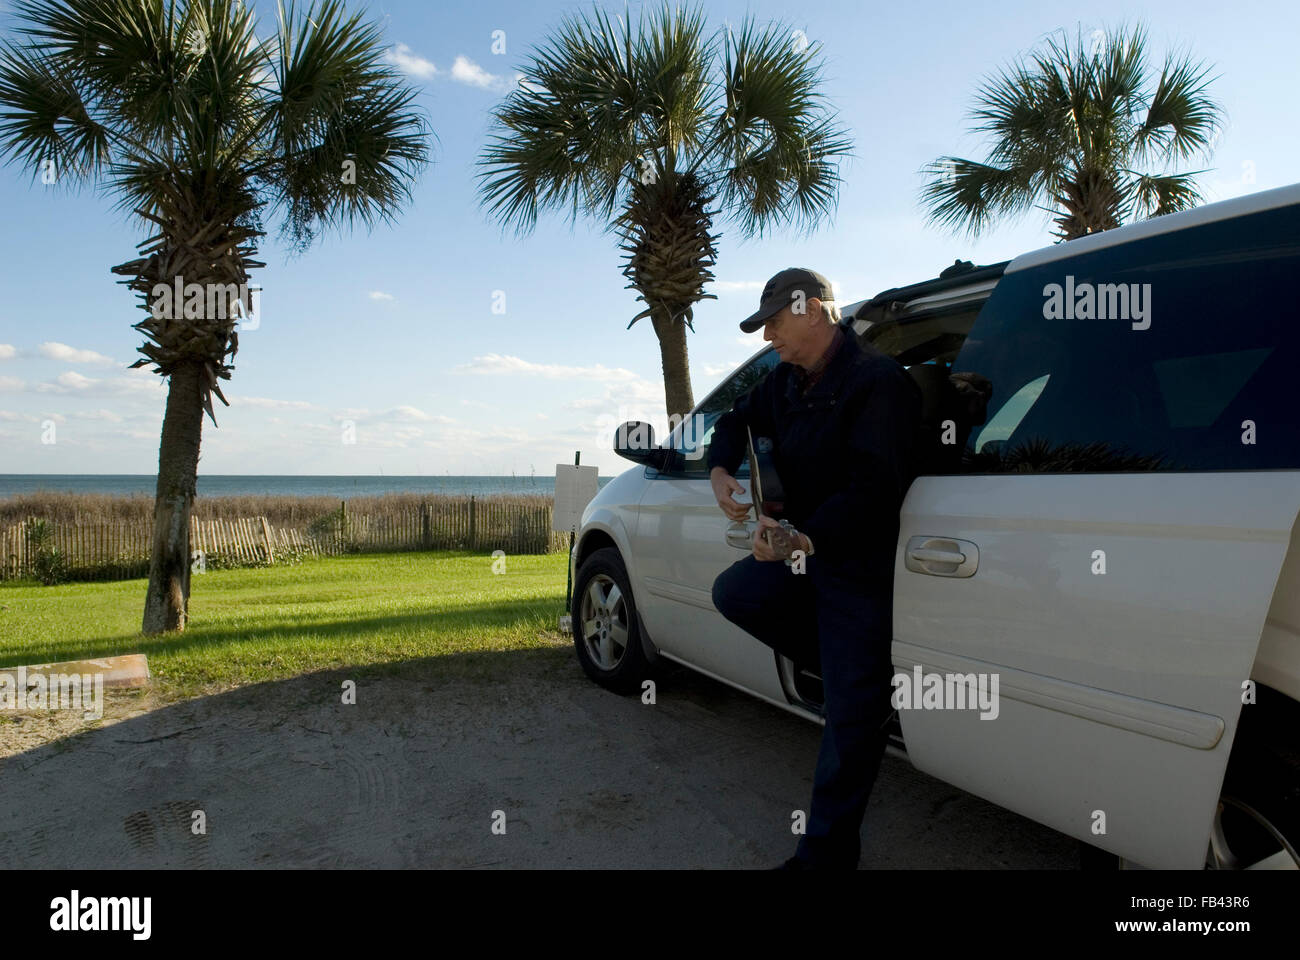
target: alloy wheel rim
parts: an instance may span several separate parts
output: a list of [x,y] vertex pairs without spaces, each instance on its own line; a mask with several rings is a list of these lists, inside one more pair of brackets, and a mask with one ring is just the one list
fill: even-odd
[[583,596],[580,614],[583,643],[590,658],[601,670],[610,671],[617,667],[626,652],[629,636],[626,601],[619,586],[607,574],[597,574],[590,582]]
[[1300,855],[1287,839],[1267,817],[1246,803],[1226,795],[1221,797],[1214,817],[1207,860],[1207,869],[1236,870],[1300,869]]

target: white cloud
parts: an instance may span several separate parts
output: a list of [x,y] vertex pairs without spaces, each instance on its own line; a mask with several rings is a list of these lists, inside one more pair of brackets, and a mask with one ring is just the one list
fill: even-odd
[[761,329],[751,334],[738,336],[734,339],[737,343],[752,350],[757,350],[764,344]]
[[[49,420],[62,424],[67,423],[67,418],[60,413],[32,414],[21,414],[11,411],[0,411],[0,420],[11,422],[23,422],[39,424]],[[83,419],[101,419],[92,413],[87,414],[73,414]],[[104,414],[109,411],[99,411]]]
[[[451,69],[451,75],[453,79],[461,83],[492,91],[503,91],[509,88],[511,84],[505,78],[490,73],[473,61],[462,55],[458,55],[455,60]],[[515,83],[519,82],[516,76]]]
[[25,385],[24,381],[17,378],[0,376],[0,392],[19,392],[24,389]]
[[73,416],[77,419],[118,423],[122,422],[123,418],[115,412],[101,408],[97,410],[74,413]]
[[377,301],[395,301],[395,297],[388,293],[376,290],[369,293],[369,299]]
[[601,381],[620,380],[637,380],[636,374],[622,368],[610,368],[599,364],[587,367],[581,367],[534,363],[515,356],[494,354],[487,354],[473,359],[470,363],[460,365],[455,368],[457,372],[488,375],[507,374],[529,374],[541,376],[548,379],[563,379],[568,380],[581,379]]
[[74,371],[69,371],[59,375],[53,383],[40,384],[36,388],[38,392],[56,392],[63,393],[84,391],[103,381],[86,377]]
[[603,410],[625,406],[641,407],[646,406],[662,408],[664,403],[664,388],[662,383],[637,378],[628,381],[607,385],[603,396],[577,399],[566,402],[563,406],[566,410],[582,411]]
[[[410,449],[417,443],[445,449],[450,446],[465,447],[464,443],[450,443],[447,438],[462,432],[460,427],[446,425],[456,423],[451,418],[428,414],[413,407],[399,406],[380,413],[366,408],[348,408],[332,414],[333,425],[316,423],[298,425],[303,441],[315,447],[332,448],[339,444],[339,427],[350,421],[356,427],[355,448],[343,452],[350,455],[367,448]],[[416,426],[414,422],[427,423],[430,427]]]
[[333,414],[333,418],[337,423],[348,419],[358,423],[380,424],[388,422],[399,423],[411,423],[415,422],[441,424],[456,423],[455,419],[439,414],[429,414],[415,407],[407,405],[400,405],[378,413],[367,408],[348,408]]
[[14,346],[7,344],[0,344],[0,360],[4,360],[13,359],[17,354],[16,348]]
[[740,361],[732,361],[720,364],[706,365],[702,368],[703,375],[709,377],[720,377],[734,370],[740,365]]
[[65,362],[89,364],[112,365],[116,362],[111,358],[91,350],[77,349],[65,344],[57,342],[45,342],[40,345],[39,350],[42,355],[48,358]]
[[152,376],[141,377],[138,370],[130,374],[110,379],[89,378],[74,371],[68,371],[49,381],[34,385],[34,392],[43,393],[119,396],[129,394],[139,396],[147,394],[153,399],[163,393],[163,379]]
[[[521,81],[523,74],[515,73],[511,79],[491,73],[465,55],[457,55],[449,72],[454,81],[481,89],[496,92],[505,92]],[[448,72],[437,68],[433,62],[415,53],[407,44],[399,43],[387,52],[386,59],[407,75],[423,78],[431,78]]]
[[249,397],[236,395],[229,398],[232,406],[245,406],[276,409],[294,409],[305,410],[320,409],[318,405],[305,401],[284,400],[260,397]]
[[436,436],[423,441],[424,445],[444,451],[449,447],[471,449],[488,453],[520,453],[524,447],[535,446],[548,447],[548,438],[525,427],[515,427],[499,424],[486,431],[460,427],[438,430]]
[[451,418],[441,415],[432,415],[412,406],[403,405],[393,408],[383,415],[387,419],[405,422],[414,421],[418,422],[449,423],[456,422]]
[[434,64],[430,61],[413,53],[410,47],[404,43],[400,43],[387,53],[387,59],[405,73],[409,75],[421,77],[432,77],[439,72]]

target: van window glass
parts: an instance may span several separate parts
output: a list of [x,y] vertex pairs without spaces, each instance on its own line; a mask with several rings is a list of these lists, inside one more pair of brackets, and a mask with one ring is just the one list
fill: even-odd
[[1181,471],[1300,469],[1300,406],[1291,387],[1300,350],[1300,317],[1294,285],[1300,274],[1300,207],[1292,206],[1197,226],[1070,257],[1005,275],[994,290],[952,366],[953,373],[979,373],[993,384],[985,423],[971,430],[961,468],[966,473]]
[[[721,387],[696,408],[692,416],[686,418],[672,433],[668,444],[685,456],[684,469],[676,472],[680,475],[707,476],[708,449],[716,422],[721,415],[731,409],[736,399],[751,389],[779,364],[780,358],[776,351],[769,349],[734,372]],[[748,476],[748,461],[743,460],[737,472],[737,476]]]

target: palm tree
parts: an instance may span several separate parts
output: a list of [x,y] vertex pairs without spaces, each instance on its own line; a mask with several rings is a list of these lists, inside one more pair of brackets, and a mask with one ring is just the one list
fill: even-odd
[[[217,381],[231,377],[240,321],[249,317],[254,299],[247,285],[264,214],[281,213],[284,239],[302,251],[323,228],[391,220],[406,202],[415,176],[427,161],[427,122],[411,104],[415,94],[386,62],[379,30],[327,0],[301,15],[281,5],[275,36],[259,41],[253,12],[238,0],[23,0],[16,5],[23,41],[0,44],[0,153],[50,180],[99,183],[151,233],[132,260],[112,269],[139,295],[148,317],[134,326],[148,338],[134,367],[149,364],[170,381],[160,443],[153,540],[143,630],[150,633],[185,628],[190,582],[189,519],[195,491],[203,412],[215,422],[211,394],[226,402]],[[177,284],[184,301],[173,304],[167,292]]]
[[1208,95],[1207,67],[1185,55],[1167,55],[1157,78],[1148,68],[1146,30],[1139,26],[1130,31],[1096,32],[1087,41],[1080,30],[1072,45],[1064,35],[1048,38],[1043,48],[985,82],[977,96],[973,131],[991,137],[985,162],[944,156],[922,169],[929,179],[921,195],[932,222],[977,235],[1000,216],[1020,214],[1035,206],[1052,212],[1058,238],[1066,240],[1114,227],[1131,220],[1187,209],[1203,201],[1194,179],[1201,171],[1171,172],[1176,165],[1196,155],[1208,155],[1223,120],[1222,110]]
[[688,367],[686,327],[693,329],[693,307],[708,295],[719,235],[714,220],[728,217],[747,237],[787,223],[808,229],[833,212],[839,185],[837,158],[851,149],[821,91],[819,50],[799,33],[774,24],[762,30],[749,18],[738,28],[707,32],[702,12],[667,7],[616,24],[602,11],[567,18],[548,42],[533,52],[519,84],[494,111],[493,133],[480,159],[480,197],[492,217],[524,234],[532,229],[541,211],[567,211],[574,222],[581,215],[600,221],[617,237],[625,254],[623,273],[645,306],[628,325],[649,316],[660,344],[668,417],[685,415],[694,405]]

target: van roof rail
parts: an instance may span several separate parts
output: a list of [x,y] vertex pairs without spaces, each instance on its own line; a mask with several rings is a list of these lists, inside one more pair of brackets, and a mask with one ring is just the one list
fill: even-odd
[[881,292],[863,305],[865,307],[877,306],[889,302],[906,301],[937,292],[978,282],[999,278],[1012,261],[1008,260],[993,264],[977,266],[969,261],[957,260],[936,278],[900,287],[895,287]]

